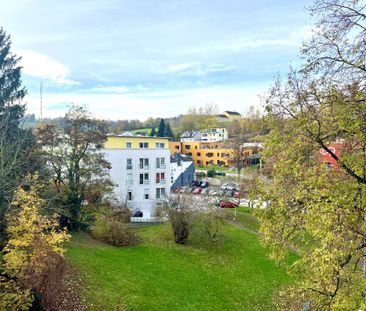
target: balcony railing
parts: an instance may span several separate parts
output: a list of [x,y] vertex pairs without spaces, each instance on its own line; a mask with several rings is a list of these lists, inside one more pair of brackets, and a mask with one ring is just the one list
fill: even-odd
[[144,180],[144,182],[142,182],[146,185],[147,185],[149,184],[149,180]]

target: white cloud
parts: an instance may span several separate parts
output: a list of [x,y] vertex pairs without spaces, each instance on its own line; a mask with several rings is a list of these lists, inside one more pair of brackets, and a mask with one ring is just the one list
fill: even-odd
[[196,62],[195,63],[191,63],[173,64],[169,65],[166,69],[160,72],[160,73],[165,74],[173,74],[173,73],[180,76],[185,76],[189,75],[196,76],[202,76],[206,75],[210,73],[219,72],[226,72],[235,69],[235,67],[226,65],[225,64],[217,63],[209,65],[203,65]]
[[15,53],[22,57],[21,64],[23,67],[23,74],[30,76],[48,80],[56,85],[61,86],[69,86],[76,85],[80,84],[80,83],[69,78],[70,71],[65,65],[58,61],[45,54],[39,52],[28,50],[20,50]]
[[111,93],[125,93],[129,91],[129,89],[128,87],[120,86],[99,86],[89,89],[93,92]]
[[169,73],[175,73],[189,70],[194,68],[199,65],[197,64],[199,63],[183,63],[181,64],[172,64],[168,66],[164,72]]
[[[191,107],[198,107],[211,103],[218,106],[220,111],[229,110],[234,110],[242,113],[246,112],[251,105],[259,107],[260,100],[258,95],[264,93],[268,87],[268,83],[262,85],[253,87],[241,85],[224,87],[212,87],[182,90],[120,94],[113,93],[107,94],[44,94],[43,101],[43,115],[47,117],[53,117],[62,116],[68,110],[67,106],[72,103],[87,105],[94,116],[101,118],[116,120],[117,119],[137,119],[144,120],[150,117],[171,117],[184,113]],[[27,108],[29,113],[34,113],[39,117],[39,98],[36,96],[28,96],[27,101]]]

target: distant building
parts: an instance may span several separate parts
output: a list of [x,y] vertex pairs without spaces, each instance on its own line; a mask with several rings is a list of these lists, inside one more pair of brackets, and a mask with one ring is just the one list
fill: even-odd
[[211,128],[209,129],[203,130],[201,134],[201,141],[210,142],[223,141],[227,139],[228,139],[228,130],[227,132],[226,128]]
[[239,119],[241,118],[241,114],[237,112],[233,111],[224,111],[224,114],[228,119],[230,121],[234,120]]
[[200,141],[201,139],[201,132],[196,130],[197,131],[187,131],[182,134],[180,138],[181,143],[182,142],[191,141]]
[[127,206],[131,209],[133,215],[138,215],[144,218],[155,217],[155,212],[156,204],[165,199],[170,194],[170,161],[169,142],[168,138],[141,136],[134,136],[129,133],[124,133],[124,135],[109,135],[105,143],[103,151],[107,160],[111,163],[111,168],[110,173],[113,183],[116,184],[114,191],[115,200],[112,202],[117,205],[127,202]]
[[220,114],[216,115],[216,118],[218,122],[228,122],[229,120],[229,118],[224,114]]
[[193,159],[187,155],[183,155],[179,153],[174,153],[171,157],[170,161],[171,179],[171,189],[173,192],[176,188],[180,188],[187,185],[190,185],[194,179],[195,175],[195,168]]
[[217,121],[222,123],[229,122],[233,121],[234,120],[240,119],[242,117],[240,113],[233,111],[225,111],[223,112],[225,113],[216,115],[216,117]]
[[[172,155],[177,152],[187,155],[193,159],[196,166],[208,166],[212,165],[225,166],[235,166],[235,161],[233,157],[236,151],[228,146],[230,145],[222,141],[214,142],[194,141],[186,142],[170,142],[169,144],[171,156]],[[263,146],[259,143],[249,143],[247,144],[243,144],[241,149],[243,153],[243,165],[246,166],[256,164],[255,162],[259,161],[257,156],[258,152]]]

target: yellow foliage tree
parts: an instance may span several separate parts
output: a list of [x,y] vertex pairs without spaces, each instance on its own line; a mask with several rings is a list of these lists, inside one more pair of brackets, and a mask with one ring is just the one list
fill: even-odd
[[3,267],[7,275],[19,281],[20,285],[25,288],[37,288],[37,281],[42,282],[42,273],[46,267],[53,264],[57,264],[57,258],[63,255],[62,243],[69,239],[69,236],[65,230],[59,228],[56,215],[52,217],[46,216],[41,214],[41,210],[45,203],[45,201],[37,195],[41,188],[38,176],[27,176],[23,183],[18,189],[12,202],[8,217],[8,226],[7,231],[9,239],[4,249],[4,260]]

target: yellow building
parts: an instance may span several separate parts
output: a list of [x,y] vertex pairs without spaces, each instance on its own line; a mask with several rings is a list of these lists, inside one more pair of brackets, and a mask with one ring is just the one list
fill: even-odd
[[142,136],[134,136],[108,135],[108,138],[104,145],[104,149],[163,149],[169,147],[169,138],[158,137]]
[[[170,142],[169,145],[171,154],[180,153],[191,156],[196,166],[207,166],[212,165],[229,166],[233,166],[235,165],[234,161],[235,149],[227,148],[223,142],[202,142],[193,141],[189,142]],[[253,148],[242,148],[243,158],[248,159],[253,155]]]

